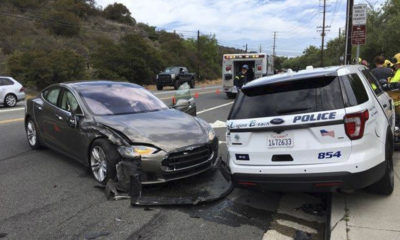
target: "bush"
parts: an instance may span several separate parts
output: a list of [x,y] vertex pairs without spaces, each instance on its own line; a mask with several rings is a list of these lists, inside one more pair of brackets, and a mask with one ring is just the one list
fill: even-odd
[[80,25],[81,25],[79,17],[78,17],[74,14],[70,12],[64,11],[53,11],[49,13],[49,15],[45,18],[47,19],[46,24],[46,25],[53,34],[60,35],[68,37],[72,37],[78,35],[80,30]]
[[120,3],[116,3],[108,5],[105,9],[104,8],[103,14],[105,18],[115,21],[131,25],[135,25],[136,23],[135,18],[131,17],[131,13],[128,8],[124,5]]
[[126,35],[117,43],[107,40],[103,40],[99,41],[99,46],[91,56],[91,62],[95,70],[95,78],[113,80],[125,80],[139,84],[147,84],[151,83],[155,75],[162,66],[161,58],[157,50],[152,47],[145,39],[138,35]]
[[40,89],[44,88],[51,84],[56,83],[79,80],[85,77],[85,63],[84,58],[69,50],[54,50],[49,52],[38,50],[32,50],[25,52],[16,52],[12,55],[10,57],[7,63],[8,68],[11,75],[22,82],[29,87]]

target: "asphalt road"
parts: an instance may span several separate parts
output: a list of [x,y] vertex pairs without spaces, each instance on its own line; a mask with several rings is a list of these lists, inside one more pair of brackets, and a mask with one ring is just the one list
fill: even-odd
[[[9,239],[293,239],[297,230],[312,233],[313,239],[321,239],[326,217],[318,216],[318,212],[306,207],[322,204],[321,195],[300,194],[286,194],[235,189],[227,198],[213,203],[192,207],[130,207],[130,200],[108,201],[105,197],[103,190],[97,188],[87,169],[70,159],[50,150],[32,151],[28,145],[23,127],[24,104],[20,103],[15,109],[0,108],[0,238]],[[198,93],[197,104],[198,116],[217,127],[216,132],[220,140],[220,154],[224,159],[226,155],[225,136],[225,127],[220,123],[225,121],[233,102],[221,94],[217,94],[217,87],[194,89],[193,94]],[[161,99],[170,104],[173,91],[154,92]]]

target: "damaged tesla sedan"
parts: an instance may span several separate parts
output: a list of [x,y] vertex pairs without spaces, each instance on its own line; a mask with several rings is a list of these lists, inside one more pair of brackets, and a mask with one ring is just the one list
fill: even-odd
[[217,164],[218,146],[218,140],[213,129],[207,122],[177,110],[168,108],[163,102],[147,90],[135,84],[119,82],[103,81],[90,81],[84,82],[55,84],[44,89],[38,97],[27,101],[25,125],[29,145],[34,149],[46,146],[80,161],[90,168],[95,179],[100,183],[105,184],[108,180],[117,178],[118,165],[123,162],[135,162],[140,174],[140,183],[145,184],[160,183],[188,177],[204,172]]

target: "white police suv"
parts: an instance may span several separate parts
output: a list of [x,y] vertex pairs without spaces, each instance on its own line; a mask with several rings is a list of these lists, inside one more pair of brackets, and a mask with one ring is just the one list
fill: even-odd
[[235,101],[228,118],[227,127],[228,163],[235,186],[260,187],[280,191],[327,191],[357,189],[369,186],[378,193],[389,194],[393,191],[394,184],[393,163],[392,159],[393,151],[394,111],[393,101],[368,69],[362,66],[342,66],[326,68],[311,69],[268,77],[258,79],[244,86]]

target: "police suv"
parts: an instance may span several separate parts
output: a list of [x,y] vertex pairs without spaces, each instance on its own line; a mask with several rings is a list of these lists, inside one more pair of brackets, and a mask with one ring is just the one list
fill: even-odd
[[245,187],[260,187],[278,191],[326,191],[358,189],[368,187],[381,194],[391,194],[394,186],[394,178],[392,157],[393,153],[394,109],[393,102],[369,70],[363,66],[341,66],[328,68],[310,69],[262,78],[245,85],[235,100],[228,118],[227,127],[228,163],[235,185]]

